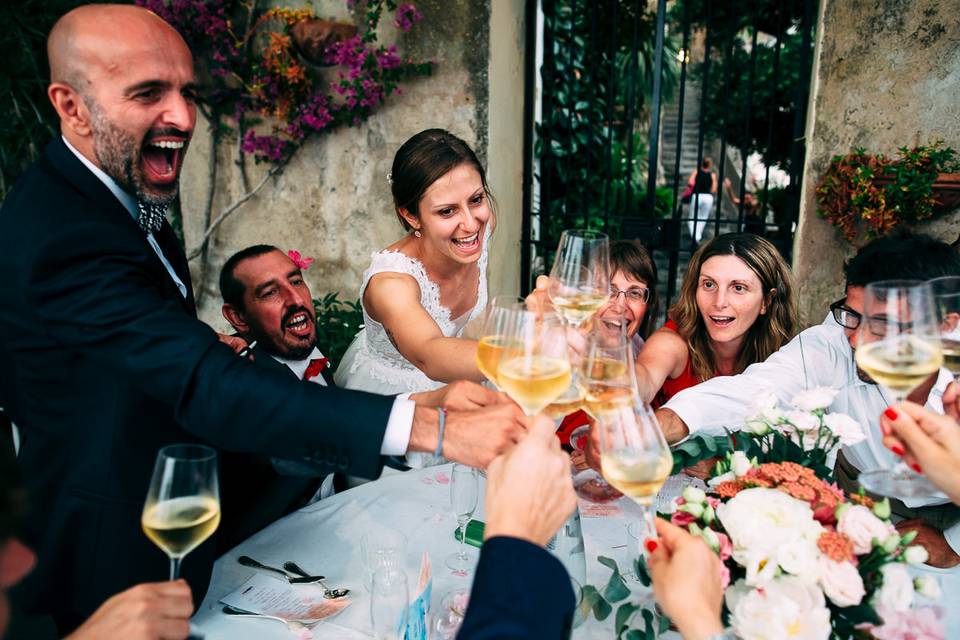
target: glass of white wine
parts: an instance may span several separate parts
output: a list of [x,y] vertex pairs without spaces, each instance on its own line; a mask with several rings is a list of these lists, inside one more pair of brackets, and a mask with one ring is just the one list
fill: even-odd
[[940,336],[942,347],[944,366],[950,370],[956,378],[960,375],[960,276],[949,276],[929,280],[935,298],[940,324]]
[[571,384],[571,369],[567,348],[565,328],[559,318],[552,314],[540,316],[533,312],[518,309],[513,311],[509,322],[508,343],[504,346],[497,372],[499,386],[530,416],[537,414],[562,394]]
[[652,505],[654,498],[671,472],[673,464],[672,455],[652,409],[642,401],[635,389],[630,394],[613,396],[616,401],[597,403],[591,408],[594,413],[599,434],[602,473],[607,482],[633,500],[641,508],[640,534],[641,545],[646,539],[657,538]]
[[170,581],[179,578],[181,559],[206,540],[216,529],[220,521],[220,511],[217,474],[217,456],[215,450],[207,446],[192,444],[178,444],[164,447],[159,450],[141,518],[142,528],[148,537],[170,557]]
[[514,296],[497,296],[488,303],[480,326],[476,357],[478,368],[492,385],[499,390],[500,386],[498,382],[498,368],[504,346],[508,343],[509,339],[507,334],[510,329],[511,313],[524,310],[524,299]]
[[600,232],[583,230],[566,230],[562,233],[551,272],[547,292],[554,307],[571,325],[578,327],[587,321],[608,300],[610,283],[609,250],[609,237]]
[[[910,393],[938,371],[943,362],[940,331],[933,290],[929,283],[911,280],[877,282],[867,285],[864,294],[864,312],[857,330],[857,343],[855,358],[857,366],[891,394],[896,402],[904,401]],[[879,495],[906,497],[931,494],[937,491],[929,481],[913,472],[902,462],[891,467],[865,471],[859,475],[858,481],[867,490]]]

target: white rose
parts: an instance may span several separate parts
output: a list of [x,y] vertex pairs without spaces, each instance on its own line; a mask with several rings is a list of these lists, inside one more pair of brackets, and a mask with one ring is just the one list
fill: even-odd
[[772,550],[800,538],[816,539],[822,530],[821,525],[813,519],[813,513],[808,503],[794,498],[778,490],[762,488],[751,488],[739,492],[736,496],[717,508],[717,516],[731,539],[735,551],[743,552],[740,557],[745,557],[745,553],[764,549]]
[[755,435],[761,436],[766,434],[771,431],[770,423],[776,421],[769,421],[765,418],[758,415],[747,419],[744,424],[744,430]]
[[873,603],[875,607],[881,607],[892,611],[903,612],[909,609],[913,601],[914,587],[913,582],[904,564],[900,563],[890,563],[881,567],[882,585],[874,597]]
[[738,638],[745,640],[781,640],[788,637],[797,640],[826,640],[831,634],[830,616],[823,594],[817,586],[788,575],[769,582],[762,590],[754,590],[738,597],[732,611],[730,622]]
[[[820,420],[814,415],[810,413],[801,411],[791,411],[786,414],[786,417],[796,431],[803,433],[809,433],[818,434],[820,429]],[[779,428],[789,434],[790,425],[785,425]]]
[[816,582],[818,578],[818,560],[820,552],[814,539],[807,538],[801,538],[781,546],[776,551],[776,561],[782,570],[797,577],[809,582]]
[[879,519],[866,507],[862,505],[856,505],[845,510],[840,516],[837,526],[837,531],[846,535],[853,543],[854,552],[858,555],[868,553],[872,548],[875,539],[879,544],[896,532],[892,525]]
[[819,387],[798,393],[791,399],[791,404],[801,410],[806,412],[810,412],[828,408],[839,391],[826,387]]
[[916,592],[922,596],[931,600],[938,600],[941,595],[941,591],[939,581],[933,575],[921,575],[914,579],[914,585]]
[[734,560],[746,568],[746,574],[745,578],[746,584],[752,587],[763,587],[776,578],[778,566],[775,555],[775,549],[767,547],[761,547],[744,551],[734,551],[733,556]]
[[865,589],[863,581],[856,567],[850,562],[836,562],[822,555],[819,560],[819,581],[825,595],[836,605],[840,607],[846,607],[859,605],[865,595]]
[[744,476],[752,468],[754,467],[743,451],[738,450],[732,453],[730,463],[731,469],[736,477]]
[[860,424],[855,420],[845,414],[839,413],[832,413],[824,416],[824,422],[827,426],[839,440],[843,446],[849,446],[857,444],[865,440],[866,436]]
[[727,471],[727,472],[709,479],[706,484],[710,487],[715,487],[724,482],[737,480],[733,471]]
[[917,545],[913,545],[906,548],[904,552],[904,560],[911,565],[917,565],[925,563],[929,559],[929,555],[927,551],[923,546]]

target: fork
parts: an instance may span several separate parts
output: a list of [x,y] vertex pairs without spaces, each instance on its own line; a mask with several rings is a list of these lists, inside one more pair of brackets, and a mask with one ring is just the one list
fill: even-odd
[[318,625],[323,620],[289,620],[281,617],[265,614],[256,613],[228,605],[225,605],[222,610],[224,614],[235,617],[242,617],[257,618],[277,621],[286,625],[291,632],[299,632],[303,630],[309,630]]
[[[330,589],[322,580],[320,576],[316,581],[324,590],[324,597],[330,599],[334,599],[342,597],[348,594],[350,590],[346,588]],[[283,564],[284,571],[297,574],[306,577],[310,575],[306,572],[293,561],[288,561]]]
[[264,564],[256,560],[249,556],[243,555],[237,558],[238,563],[244,566],[276,573],[282,576],[292,584],[311,584],[321,582],[325,576],[312,576],[305,574],[299,574],[301,576],[291,575],[291,572]]

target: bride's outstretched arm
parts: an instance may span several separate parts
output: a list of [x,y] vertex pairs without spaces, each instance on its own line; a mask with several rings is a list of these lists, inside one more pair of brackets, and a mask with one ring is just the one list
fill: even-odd
[[370,316],[382,324],[394,345],[401,354],[433,380],[444,382],[466,379],[478,382],[484,380],[483,374],[479,371],[475,357],[477,342],[473,340],[445,337],[434,319],[420,303],[420,289],[415,279],[405,274],[381,273],[372,280],[364,293],[364,306]]

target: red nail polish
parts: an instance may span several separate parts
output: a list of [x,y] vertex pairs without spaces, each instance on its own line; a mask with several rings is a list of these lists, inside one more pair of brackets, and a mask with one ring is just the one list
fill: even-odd
[[657,541],[652,539],[647,539],[645,542],[645,547],[649,553],[653,553],[657,549],[658,545]]
[[923,472],[921,468],[918,464],[914,463],[910,466],[915,472],[919,474]]
[[897,455],[897,456],[901,456],[905,455],[905,450],[901,447],[897,445],[895,445],[891,447],[891,451]]
[[898,416],[897,412],[891,407],[889,407],[884,411],[884,415],[891,420],[897,420]]

